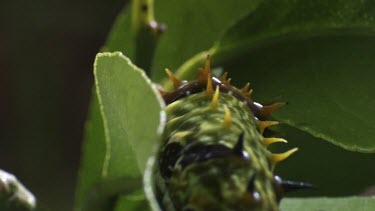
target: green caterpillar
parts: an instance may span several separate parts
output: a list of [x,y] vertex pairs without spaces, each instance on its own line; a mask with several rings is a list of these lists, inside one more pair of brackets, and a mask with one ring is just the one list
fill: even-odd
[[293,189],[310,188],[311,184],[288,181],[284,181],[272,173],[275,164],[285,159],[297,150],[297,147],[281,154],[273,154],[267,150],[267,146],[276,142],[287,142],[280,138],[264,138],[262,134],[266,127],[278,124],[278,122],[265,120],[274,110],[284,105],[284,103],[278,103],[268,106],[264,106],[252,101],[251,96],[252,90],[249,91],[249,82],[241,90],[231,85],[226,73],[219,79],[212,77],[210,67],[210,60],[208,56],[204,69],[199,69],[195,81],[185,82],[179,80],[167,69],[167,73],[174,84],[175,90],[171,92],[160,91],[166,103],[167,123],[162,143],[157,156],[153,171],[154,194],[162,210],[171,211],[220,211],[279,210],[278,205],[285,193]]

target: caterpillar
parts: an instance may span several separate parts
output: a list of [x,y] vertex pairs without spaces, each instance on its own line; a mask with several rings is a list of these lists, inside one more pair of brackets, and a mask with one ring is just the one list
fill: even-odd
[[172,92],[160,91],[166,105],[167,122],[161,145],[158,151],[153,170],[154,190],[158,203],[163,211],[220,211],[279,210],[278,204],[285,193],[296,189],[311,188],[311,184],[284,180],[273,174],[275,164],[284,160],[299,149],[294,148],[284,153],[274,154],[267,150],[267,146],[273,143],[287,141],[281,138],[263,137],[263,132],[267,127],[280,124],[276,121],[266,121],[267,117],[275,110],[281,107],[286,103],[277,103],[265,106],[255,102],[251,99],[252,91],[248,82],[241,90],[231,85],[227,72],[218,78],[212,76],[210,65],[210,59],[208,55],[204,68],[199,68],[195,80],[189,82],[179,80],[167,68],[166,71],[175,88]]

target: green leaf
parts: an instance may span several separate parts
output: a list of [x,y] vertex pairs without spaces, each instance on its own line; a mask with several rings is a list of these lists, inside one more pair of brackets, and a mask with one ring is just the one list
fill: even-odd
[[304,132],[286,124],[271,127],[277,137],[281,137],[288,140],[288,144],[276,144],[269,147],[270,151],[276,153],[284,152],[297,146],[300,149],[285,161],[278,164],[275,168],[275,174],[286,180],[306,182],[313,184],[315,188],[310,190],[296,191],[288,194],[287,197],[308,197],[325,196],[332,197],[358,195],[370,187],[374,185],[375,172],[373,168],[375,157],[375,153],[360,153],[346,150],[321,139],[313,137],[311,134]]
[[[89,122],[83,162],[81,172],[81,179],[76,208],[78,210],[82,209],[82,204],[94,204],[98,203],[98,207],[112,206],[114,202],[109,204],[107,200],[112,200],[114,196],[122,192],[129,193],[142,187],[142,175],[145,168],[147,159],[152,155],[158,143],[159,139],[164,127],[164,115],[163,111],[164,103],[151,82],[146,76],[144,72],[135,66],[124,56],[120,53],[102,53],[97,56],[95,63],[95,71],[96,86],[98,101],[94,100],[94,102],[91,113],[94,118]],[[90,199],[103,197],[105,200],[92,200]]]
[[104,125],[107,151],[106,156],[106,163],[104,163],[103,175],[122,176],[137,176],[141,175],[145,168],[146,162],[149,157],[154,151],[164,127],[164,115],[163,111],[164,103],[154,86],[144,73],[144,72],[135,66],[124,56],[120,53],[102,53],[97,56],[94,70],[99,99]]
[[124,203],[120,204],[123,210],[132,210],[129,209],[139,205],[141,199],[145,199],[143,192],[138,190],[142,187],[142,181],[137,178],[137,179],[126,177],[122,177],[114,179],[108,178],[95,185],[90,191],[87,195],[83,206],[83,210],[92,211],[100,211],[113,210],[117,209],[118,205],[117,202],[120,200],[117,200],[120,194],[130,195],[121,199]]
[[158,0],[155,5],[155,14],[158,21],[166,24],[167,30],[160,40],[158,47],[155,53],[154,62],[152,70],[152,77],[154,81],[159,81],[165,77],[164,69],[167,68],[174,70],[184,62],[198,52],[210,48],[222,33],[230,26],[257,7],[261,0],[244,1],[242,0],[227,0],[218,2],[214,0],[197,0],[181,1],[172,4],[169,0]]
[[128,6],[126,6],[117,17],[115,22],[110,31],[108,37],[104,46],[101,50],[103,52],[113,52],[117,51],[121,52],[125,55],[132,61],[135,59],[135,44],[134,40],[135,38],[135,34],[131,26],[130,10]]
[[[104,131],[103,120],[100,111],[100,107],[96,89],[94,85],[92,94],[90,107],[85,129],[85,140],[83,146],[83,155],[82,155],[79,179],[76,192],[75,201],[75,210],[81,210],[83,205],[87,200],[88,195],[93,188],[102,181],[102,173],[106,150],[106,145]],[[129,7],[125,7],[117,18],[109,34],[105,46],[100,50],[105,51],[120,51],[127,55],[130,59],[134,58],[134,42],[131,41],[135,38],[131,30]]]
[[[375,61],[372,56],[375,52],[375,38],[362,36],[339,36],[319,37],[301,41],[291,41],[268,46],[248,54],[240,59],[245,62],[229,63],[225,65],[228,69],[243,71],[250,70],[245,74],[234,73],[233,78],[247,77],[254,82],[254,98],[261,102],[279,98],[284,101],[288,101],[288,105],[273,114],[276,119],[349,150],[364,152],[375,152],[375,132],[374,128],[375,122],[375,95],[373,82],[371,79],[375,77]],[[250,58],[251,62],[246,62]]]
[[86,123],[85,134],[85,140],[83,146],[83,152],[80,171],[79,176],[79,181],[77,187],[75,202],[75,210],[81,210],[87,196],[90,192],[93,187],[101,181],[102,177],[103,165],[105,157],[106,150],[106,146],[104,132],[103,120],[100,112],[100,108],[95,88],[94,91],[92,95],[91,104],[89,111],[89,115],[88,119]]
[[[289,102],[289,106],[275,113],[275,118],[302,130],[329,141],[346,149],[363,152],[375,152],[375,131],[373,127],[375,123],[375,95],[371,78],[375,77],[374,43],[375,39],[375,6],[372,1],[338,0],[328,2],[323,0],[313,1],[295,1],[282,0],[278,1],[264,1],[257,8],[228,30],[222,38],[208,51],[211,55],[214,64],[223,66],[225,70],[229,71],[232,78],[241,84],[246,82],[240,79],[247,78],[253,82],[255,100],[273,100],[278,97]],[[177,76],[181,78],[191,78],[195,73],[196,66],[202,66],[206,53],[200,53],[184,64],[179,70]]]
[[108,51],[112,52],[117,51],[121,51],[130,58],[132,62],[141,68],[149,74],[155,50],[161,35],[163,34],[165,26],[157,23],[154,17],[154,9],[152,0],[133,0],[131,7],[125,7],[116,20],[115,24],[112,28],[106,43],[102,51]]
[[114,210],[117,211],[128,211],[132,210],[136,211],[139,210],[146,211],[150,210],[149,207],[149,203],[146,198],[144,194],[143,190],[138,190],[140,191],[133,193],[135,194],[127,195],[120,195],[115,208]]
[[354,211],[352,210],[370,211],[375,210],[375,197],[345,197],[341,198],[303,198],[305,199],[297,198],[287,198],[281,201],[281,209],[285,211],[302,211],[300,210],[307,211]]

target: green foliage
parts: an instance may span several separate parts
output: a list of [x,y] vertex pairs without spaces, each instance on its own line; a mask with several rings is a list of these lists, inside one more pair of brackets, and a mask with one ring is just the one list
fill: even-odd
[[[86,150],[83,161],[81,174],[86,177],[82,177],[79,191],[77,195],[77,204],[76,209],[81,210],[84,203],[92,205],[99,202],[96,200],[91,200],[91,195],[95,195],[99,192],[110,192],[107,194],[108,200],[113,198],[117,194],[124,192],[132,192],[141,188],[142,174],[145,168],[148,157],[153,154],[156,146],[164,127],[162,109],[164,105],[160,97],[152,87],[151,81],[145,76],[144,72],[136,67],[125,57],[120,53],[105,53],[97,55],[94,71],[96,80],[97,94],[99,104],[99,108],[94,104],[92,111],[92,118],[88,125],[88,130],[92,135],[88,134],[87,141],[85,146]],[[101,118],[94,113],[100,109]],[[126,180],[134,181],[128,183],[127,184]],[[135,187],[134,184],[140,184]]]
[[262,1],[258,0],[247,1],[239,0],[222,1],[208,0],[203,1],[199,0],[180,1],[172,4],[167,0],[160,0],[155,3],[155,15],[157,20],[167,25],[167,30],[160,40],[153,62],[152,77],[153,81],[159,81],[164,78],[164,68],[168,67],[169,69],[174,70],[178,68],[182,63],[201,51],[209,49],[226,30],[242,18],[256,9]]
[[[180,1],[172,4],[165,0],[159,0],[155,6],[155,15],[157,20],[167,25],[168,29],[160,38],[146,40],[152,43],[153,48],[141,49],[139,32],[135,30],[128,9],[121,14],[112,31],[104,49],[108,51],[121,51],[139,66],[146,66],[151,78],[159,83],[163,80],[165,67],[175,70],[181,79],[192,79],[197,67],[201,65],[207,53],[211,53],[213,65],[228,71],[235,84],[243,84],[249,79],[253,84],[255,100],[260,102],[289,101],[288,106],[275,113],[274,117],[291,126],[286,131],[293,145],[297,145],[301,150],[291,161],[292,166],[282,170],[289,164],[282,164],[275,169],[283,177],[300,180],[318,178],[316,183],[324,187],[313,194],[333,195],[356,194],[367,185],[371,184],[371,170],[374,158],[373,154],[363,156],[359,152],[375,152],[374,130],[375,120],[373,83],[375,63],[374,58],[375,4],[369,0],[304,1],[300,0],[246,1]],[[160,113],[163,106],[151,83],[140,70],[119,53],[98,55],[95,65],[96,89],[98,99],[94,98],[87,128],[80,182],[77,194],[76,210],[81,210],[82,204],[97,201],[88,195],[94,190],[98,197],[103,196],[102,205],[107,208],[116,206],[115,210],[137,210],[137,206],[144,206],[145,200],[141,193],[138,197],[122,196],[114,203],[120,193],[132,193],[138,189],[147,158],[152,155],[162,128]],[[375,209],[374,198],[347,198],[286,199],[282,204],[283,210],[300,210],[303,203],[303,210],[367,210]],[[356,152],[349,152],[329,144],[322,145],[323,140]],[[344,174],[350,175],[350,179],[341,179],[336,185],[334,180]],[[146,51],[148,59],[140,58],[139,51]],[[324,168],[331,170],[327,176],[322,172]],[[368,177],[355,173],[368,171]],[[349,171],[356,166],[361,170]],[[132,13],[137,12],[137,8],[132,8]],[[319,149],[322,154],[316,159]],[[170,83],[164,83],[165,87],[169,87]],[[97,187],[108,187],[103,190]]]
[[[370,105],[374,105],[375,94],[372,90],[372,79],[375,75],[373,71],[375,64],[372,56],[375,52],[373,46],[375,34],[375,6],[369,1],[332,1],[328,3],[323,0],[310,2],[302,1],[267,1],[226,31],[223,37],[208,51],[212,56],[214,64],[224,66],[225,70],[231,70],[230,75],[241,82],[240,78],[246,78],[254,83],[255,95],[256,100],[268,100],[279,96],[290,103],[289,108],[275,114],[276,118],[286,123],[345,148],[352,150],[364,152],[375,152],[374,131],[371,126],[375,124],[375,112]],[[195,73],[197,67],[202,65],[207,53],[203,52],[197,55],[181,67],[178,72],[181,78],[191,78]]]
[[[284,200],[281,204],[281,209],[289,211],[319,211],[323,210],[336,211],[352,211],[354,210],[369,211],[373,210],[375,206],[375,197],[345,197],[343,198],[320,198],[302,199],[292,198]],[[315,205],[319,204],[319,206]]]

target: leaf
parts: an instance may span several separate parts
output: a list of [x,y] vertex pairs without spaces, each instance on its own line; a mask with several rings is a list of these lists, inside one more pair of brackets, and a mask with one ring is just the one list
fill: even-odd
[[172,70],[174,70],[186,60],[201,51],[209,48],[227,28],[247,14],[255,9],[261,0],[244,1],[240,0],[228,0],[219,2],[214,0],[197,0],[181,1],[172,4],[167,0],[158,0],[155,5],[155,14],[158,21],[166,24],[167,28],[166,32],[161,38],[155,53],[154,61],[152,71],[152,80],[159,81],[165,77],[164,70],[166,67]]
[[[81,165],[79,182],[76,194],[75,210],[81,210],[83,205],[91,190],[101,185],[104,179],[102,174],[104,161],[106,152],[106,142],[104,132],[103,120],[100,111],[98,99],[96,95],[96,89],[94,88],[90,111],[88,121],[86,127],[86,133],[83,156]],[[146,58],[137,58],[137,54],[143,51],[147,51],[149,54],[153,54],[154,49],[149,48],[136,51],[143,38],[137,34],[134,24],[138,24],[138,28],[142,29],[145,19],[149,20],[153,18],[152,14],[152,8],[150,8],[149,13],[144,16],[144,13],[139,13],[139,19],[134,20],[130,16],[130,9],[127,5],[118,17],[110,33],[105,45],[102,49],[102,51],[122,51],[134,61],[145,61]],[[133,12],[138,8],[132,8]]]
[[95,88],[92,96],[91,105],[89,110],[89,114],[90,114],[86,123],[85,132],[85,140],[83,146],[84,151],[83,152],[80,171],[79,176],[79,181],[77,187],[75,202],[75,210],[81,210],[84,203],[85,203],[87,195],[89,194],[92,188],[102,180],[102,176],[103,166],[106,150],[106,144],[105,140],[104,131],[103,120],[100,112],[100,108]]
[[[288,42],[272,45],[255,52],[247,54],[240,59],[247,61],[250,57],[252,62],[241,62],[234,64],[226,64],[226,68],[241,71],[252,70],[247,72],[246,76],[254,82],[254,99],[263,102],[281,97],[282,100],[288,101],[288,106],[274,113],[276,119],[349,150],[364,152],[375,152],[375,132],[374,128],[375,122],[375,94],[373,90],[374,86],[371,78],[375,77],[373,70],[375,66],[375,61],[371,55],[374,55],[374,38],[357,36],[335,36],[331,37],[318,37],[302,41]],[[235,72],[232,77],[237,79],[245,76]]]
[[304,132],[286,124],[282,124],[272,128],[277,137],[281,137],[288,140],[288,144],[271,145],[269,148],[270,152],[279,153],[284,152],[295,147],[299,148],[298,152],[289,157],[286,161],[277,164],[274,173],[283,179],[288,180],[306,182],[313,184],[315,188],[311,190],[297,191],[286,195],[289,197],[301,197],[324,196],[331,197],[357,195],[363,192],[369,187],[374,185],[375,172],[373,168],[375,158],[375,154],[361,153],[345,150],[319,138],[314,137],[308,133]]
[[[77,210],[82,209],[82,204],[99,203],[98,200],[91,200],[96,194],[110,201],[114,196],[123,192],[129,193],[142,187],[142,176],[148,157],[152,155],[154,151],[164,127],[164,115],[162,111],[164,103],[154,88],[150,80],[146,77],[144,72],[135,66],[124,56],[118,52],[116,53],[104,53],[98,54],[95,63],[95,74],[97,94],[99,104],[94,105],[92,114],[94,118],[88,128],[88,137],[85,147],[85,155],[83,163],[80,188],[78,194]],[[105,200],[99,204],[107,204]],[[100,113],[96,112],[99,105]],[[127,182],[127,180],[139,182]],[[88,174],[93,172],[93,176]]]
[[165,29],[165,26],[156,22],[154,15],[153,1],[145,0],[133,0],[131,7],[125,7],[116,20],[115,24],[112,28],[105,45],[105,47],[101,50],[106,51],[121,51],[130,58],[132,62],[141,68],[149,74],[155,50],[159,40]]
[[148,205],[149,203],[144,195],[143,189],[138,191],[133,194],[129,195],[121,195],[117,201],[118,202],[114,210],[117,211],[122,211],[127,210],[125,211],[135,210],[139,210],[146,211],[150,210]]
[[129,175],[138,176],[144,171],[147,159],[154,151],[164,127],[164,116],[163,111],[164,103],[160,96],[149,79],[145,76],[144,72],[135,66],[124,56],[120,53],[102,53],[97,56],[95,64],[95,70],[96,86],[98,90],[99,101],[101,105],[101,111],[103,119],[106,139],[107,149],[106,158],[108,162],[103,170],[103,175]]
[[[297,128],[322,138],[346,149],[362,152],[375,152],[375,131],[373,127],[375,123],[375,95],[371,78],[374,78],[375,61],[372,56],[374,52],[375,26],[375,6],[372,1],[337,0],[328,2],[323,0],[306,2],[301,0],[297,1],[280,0],[282,1],[264,1],[257,8],[228,30],[222,38],[208,51],[211,55],[214,64],[223,66],[225,70],[230,71],[231,77],[238,80],[241,84],[247,82],[239,80],[245,77],[252,81],[255,89],[254,96],[257,101],[272,100],[278,97],[289,102],[288,108],[275,113],[274,117]],[[181,78],[191,78],[195,73],[196,66],[202,66],[206,53],[200,53],[182,65],[178,72],[177,76]]]
[[130,10],[127,5],[120,13],[116,19],[114,24],[109,34],[105,44],[101,51],[104,52],[113,52],[117,51],[121,52],[125,55],[132,61],[135,59],[135,44],[134,40],[135,34],[132,30],[131,25]]
[[131,210],[132,207],[139,206],[140,200],[145,198],[142,190],[136,193],[142,185],[142,181],[137,178],[137,179],[126,177],[122,177],[114,179],[107,179],[102,181],[94,186],[87,195],[83,206],[83,210],[94,211],[98,211],[113,210],[117,209],[118,196],[121,194],[130,195],[121,199],[126,203],[122,203],[123,210]]
[[302,210],[307,211],[349,211],[356,210],[367,211],[371,211],[375,209],[375,197],[344,197],[340,198],[303,198],[305,199],[297,198],[287,198],[281,201],[281,209],[287,211],[298,211]]

